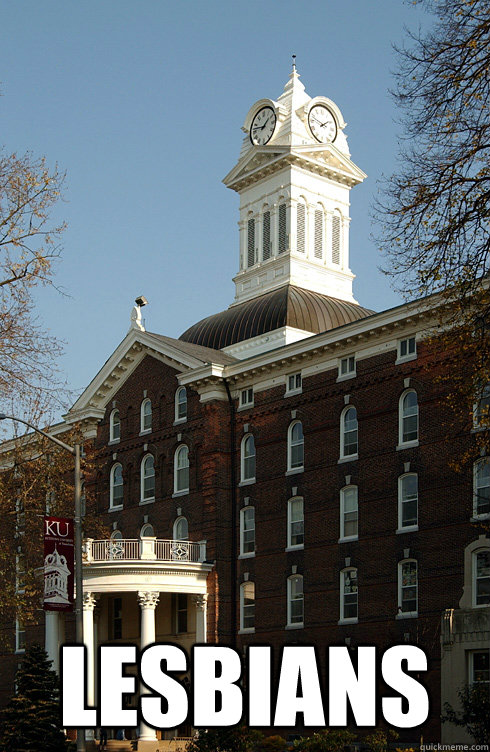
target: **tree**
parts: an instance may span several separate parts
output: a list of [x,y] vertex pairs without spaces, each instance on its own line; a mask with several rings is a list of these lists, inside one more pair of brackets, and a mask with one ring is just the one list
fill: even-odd
[[59,690],[58,677],[52,669],[46,653],[39,645],[32,645],[26,652],[24,660],[17,674],[17,691],[8,704],[3,713],[0,747],[1,752],[37,752],[42,749],[46,752],[62,752],[66,749],[65,736],[61,729]]
[[490,737],[490,703],[489,688],[487,684],[480,683],[472,685],[465,685],[458,693],[462,710],[456,712],[449,703],[445,703],[444,707],[445,713],[442,717],[442,721],[451,723],[460,727],[464,728],[477,744],[487,744]]
[[250,752],[260,746],[259,743],[262,738],[262,733],[244,726],[238,727],[229,727],[200,730],[197,738],[190,743],[187,748],[187,752]]
[[60,238],[66,224],[51,221],[51,212],[60,198],[65,175],[56,167],[50,171],[44,159],[35,159],[30,153],[20,156],[0,150],[0,399],[30,396],[38,399],[43,395],[57,396],[59,385],[55,383],[55,361],[61,350],[59,342],[42,329],[35,316],[33,293],[35,286],[53,283],[53,264],[60,254]]
[[295,752],[343,752],[346,747],[355,741],[356,735],[345,729],[326,729],[322,731],[295,741],[294,746]]

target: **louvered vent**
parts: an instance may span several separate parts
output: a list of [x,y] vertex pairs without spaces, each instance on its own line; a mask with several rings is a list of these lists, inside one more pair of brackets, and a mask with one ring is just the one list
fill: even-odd
[[266,211],[263,215],[263,248],[262,255],[264,261],[270,258],[271,243],[270,242],[270,211]]
[[286,210],[286,204],[280,204],[279,207],[278,248],[279,253],[285,252],[287,249],[287,233]]
[[298,202],[297,209],[297,251],[301,253],[305,253],[306,225],[306,208],[304,204]]
[[332,219],[332,263],[337,264],[341,263],[340,262],[340,218],[338,215],[334,215]]
[[323,251],[323,212],[320,210],[315,210],[315,224],[314,247],[314,256],[318,259],[322,259]]
[[252,267],[255,262],[255,219],[248,219],[248,243],[247,247],[248,255],[248,268]]

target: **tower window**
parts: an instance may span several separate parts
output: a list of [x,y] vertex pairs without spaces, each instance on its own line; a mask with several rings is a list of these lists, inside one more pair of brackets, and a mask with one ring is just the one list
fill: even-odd
[[297,209],[297,252],[301,253],[305,253],[306,243],[306,208],[304,204],[298,202]]
[[263,239],[262,257],[264,261],[270,258],[271,245],[270,234],[270,211],[265,211],[263,215]]
[[255,219],[251,217],[248,221],[247,251],[247,264],[248,268],[252,267],[255,262]]
[[323,210],[317,209],[314,216],[314,257],[317,259],[322,259],[323,255]]
[[279,253],[284,253],[287,249],[287,223],[286,204],[279,204],[278,221],[278,249]]
[[336,212],[332,218],[332,263],[338,265],[340,262],[340,236],[341,224],[340,217]]

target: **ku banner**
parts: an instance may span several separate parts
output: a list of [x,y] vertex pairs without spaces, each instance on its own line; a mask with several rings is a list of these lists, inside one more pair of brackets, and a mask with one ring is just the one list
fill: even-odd
[[52,517],[44,517],[44,610],[51,611],[72,611],[74,602],[74,527],[72,519]]

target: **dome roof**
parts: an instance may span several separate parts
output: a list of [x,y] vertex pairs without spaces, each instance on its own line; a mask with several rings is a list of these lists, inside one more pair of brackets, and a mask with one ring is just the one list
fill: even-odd
[[210,316],[193,325],[182,334],[178,339],[217,350],[286,326],[314,333],[321,333],[369,316],[374,312],[357,304],[330,297],[290,285],[286,285],[278,289],[231,307],[224,311]]

